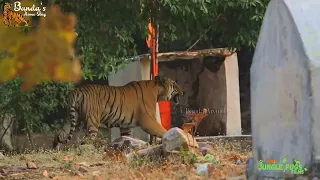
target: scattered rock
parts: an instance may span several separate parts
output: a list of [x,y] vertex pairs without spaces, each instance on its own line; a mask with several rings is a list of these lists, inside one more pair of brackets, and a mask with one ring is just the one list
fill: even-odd
[[45,170],[42,174],[43,176],[48,177],[49,177],[47,170]]
[[141,158],[148,157],[153,161],[163,157],[164,153],[163,150],[163,146],[161,145],[156,145],[158,146],[154,146],[139,150],[135,151],[136,152],[128,153],[126,156],[127,160],[130,161],[131,161],[137,158]]
[[26,163],[27,168],[30,169],[37,169],[38,167],[36,164],[30,161]]
[[196,165],[197,169],[196,171],[198,175],[206,177],[209,177],[209,171],[208,166],[209,168],[210,163],[206,163],[202,164],[198,164]]
[[128,149],[139,149],[143,148],[147,146],[147,142],[137,139],[127,136],[121,136],[121,137],[115,140],[110,144],[110,148],[113,150],[122,151]]
[[77,170],[72,172],[74,173],[74,174],[78,176],[82,176],[81,177],[85,175],[81,174],[83,173]]
[[214,154],[214,150],[212,146],[205,142],[198,142],[199,147],[199,151],[205,156],[207,154],[215,155]]
[[1,170],[1,174],[5,176],[14,174],[23,173],[27,170],[25,167],[14,167],[12,168],[2,168]]
[[175,127],[177,128],[172,128],[165,134],[164,135],[162,139],[163,148],[165,152],[176,151],[184,150],[185,151],[189,151],[198,156],[202,156],[202,155],[199,150],[199,146],[195,139],[188,133],[184,132],[182,129]]
[[89,170],[86,168],[82,166],[80,166],[78,170],[82,173],[87,173]]
[[199,146],[195,139],[189,134],[184,132],[182,129],[175,127],[176,128],[172,128],[165,134],[164,135],[162,139],[163,147],[166,152],[169,152],[175,150],[180,150],[181,146],[183,149],[184,150],[189,150],[189,147],[192,147],[199,148]]
[[230,158],[231,161],[235,164],[241,164],[242,162],[242,160],[239,154],[232,154]]
[[237,165],[241,164],[242,162],[239,158],[236,162]]
[[[201,164],[196,164],[196,173],[201,176],[203,176],[207,178],[211,176],[212,175],[214,175],[214,177],[223,177],[225,176],[220,172],[222,171],[217,171],[219,172],[217,175],[216,171],[216,167],[211,163],[199,163]],[[225,178],[221,178],[223,179]]]

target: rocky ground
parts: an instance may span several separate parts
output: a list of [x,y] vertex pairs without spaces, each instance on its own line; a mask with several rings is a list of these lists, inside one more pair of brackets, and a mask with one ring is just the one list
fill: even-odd
[[0,156],[0,179],[98,179],[104,180],[107,179],[230,179],[245,179],[245,163],[251,155],[251,147],[249,143],[239,142],[234,141],[230,142],[219,141],[215,142],[197,142],[191,137],[178,128],[175,128],[167,133],[160,145],[148,146],[145,142],[128,137],[123,137],[106,146],[100,143],[82,145],[74,149],[60,152],[46,151],[31,152],[23,154]]

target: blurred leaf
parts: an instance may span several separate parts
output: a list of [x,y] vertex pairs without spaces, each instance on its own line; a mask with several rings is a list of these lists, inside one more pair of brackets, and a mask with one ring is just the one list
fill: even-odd
[[[13,59],[4,61],[0,64],[0,69],[8,69],[5,71],[1,71],[1,73],[7,73],[7,75],[2,76],[1,81],[5,81],[11,79],[17,74],[23,78],[24,82],[20,90],[25,91],[39,83],[54,80],[61,82],[77,82],[81,76],[80,64],[79,60],[74,60],[70,63],[70,58],[73,57],[73,44],[76,38],[76,35],[74,31],[74,27],[76,24],[76,19],[75,15],[66,15],[61,12],[59,6],[53,6],[47,13],[46,18],[41,18],[37,29],[34,31],[24,36],[16,30],[20,28],[15,28],[11,30],[8,28],[4,28],[3,32],[0,31],[0,39],[5,39],[5,45],[1,45],[3,49],[13,53],[14,57]],[[19,43],[13,43],[12,39],[14,39]]]

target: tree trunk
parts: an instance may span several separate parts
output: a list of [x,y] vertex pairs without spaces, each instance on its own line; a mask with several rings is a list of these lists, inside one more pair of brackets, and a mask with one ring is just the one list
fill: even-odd
[[13,150],[12,141],[12,133],[13,123],[15,119],[15,117],[11,114],[7,113],[2,116],[2,123],[0,125],[0,144],[0,148],[2,149],[9,150],[9,151]]

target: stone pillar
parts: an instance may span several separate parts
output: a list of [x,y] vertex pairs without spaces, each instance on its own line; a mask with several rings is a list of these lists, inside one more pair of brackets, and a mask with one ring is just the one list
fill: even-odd
[[[257,179],[263,177],[273,178],[276,177],[288,178],[296,175],[289,170],[285,171],[268,171],[259,169],[260,165],[259,161],[266,163],[270,160],[280,163],[286,157],[286,164],[293,164],[295,160],[300,162],[304,174],[304,168],[310,169],[313,163],[317,163],[320,152],[320,135],[319,131],[320,127],[320,60],[319,56],[320,48],[320,24],[318,23],[320,19],[320,1],[280,0],[271,0],[268,6],[261,29],[251,68],[251,107],[253,147],[253,153],[254,157],[249,161],[248,174],[248,179]],[[314,168],[314,173],[320,173],[318,164],[318,169]]]
[[227,136],[234,135],[240,135],[242,134],[241,127],[241,121],[240,102],[239,79],[238,62],[237,55],[235,52],[234,54],[225,58],[225,62],[224,63],[225,65],[226,87],[227,104],[226,109],[227,114],[226,131]]

